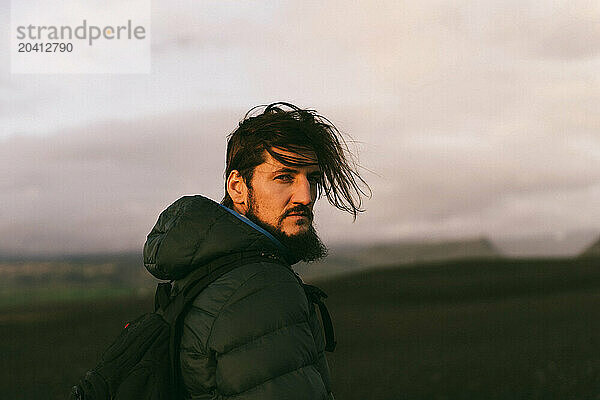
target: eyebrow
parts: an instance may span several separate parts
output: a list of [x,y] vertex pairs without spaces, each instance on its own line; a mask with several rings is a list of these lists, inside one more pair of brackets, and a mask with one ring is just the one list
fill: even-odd
[[[292,168],[288,168],[284,167],[282,168],[280,168],[274,171],[273,174],[284,173],[298,173],[298,170]],[[310,176],[321,176],[322,174],[321,170],[316,170],[318,171],[314,171],[308,174]]]

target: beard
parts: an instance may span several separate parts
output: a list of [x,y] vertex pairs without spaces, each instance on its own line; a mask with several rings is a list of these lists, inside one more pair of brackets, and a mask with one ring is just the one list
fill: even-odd
[[328,250],[319,237],[312,223],[312,213],[310,209],[306,208],[301,210],[297,207],[293,210],[287,212],[306,212],[311,216],[310,220],[311,222],[308,230],[299,234],[289,235],[284,232],[278,227],[269,224],[259,219],[256,213],[256,205],[250,189],[248,196],[248,210],[245,216],[271,234],[285,246],[296,260],[307,262],[313,262],[323,258],[327,255]]

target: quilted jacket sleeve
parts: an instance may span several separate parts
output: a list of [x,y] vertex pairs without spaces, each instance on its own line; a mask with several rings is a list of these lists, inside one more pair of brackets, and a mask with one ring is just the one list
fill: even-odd
[[281,265],[264,262],[239,267],[215,281],[195,299],[192,309],[185,318],[180,355],[182,377],[190,399],[224,399],[233,398],[241,400],[258,399],[266,400],[275,399],[331,399],[329,372],[324,352],[324,340],[313,304],[309,304],[302,288],[292,271]]

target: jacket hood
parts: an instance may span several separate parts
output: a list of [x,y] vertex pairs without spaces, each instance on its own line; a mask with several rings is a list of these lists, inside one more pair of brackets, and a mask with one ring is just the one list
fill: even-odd
[[163,211],[148,236],[143,249],[144,264],[148,271],[157,278],[167,280],[174,280],[183,278],[192,271],[219,257],[242,251],[269,251],[277,254],[283,258],[291,265],[299,261],[293,259],[289,251],[272,235],[242,215],[212,200],[200,195],[181,197]]

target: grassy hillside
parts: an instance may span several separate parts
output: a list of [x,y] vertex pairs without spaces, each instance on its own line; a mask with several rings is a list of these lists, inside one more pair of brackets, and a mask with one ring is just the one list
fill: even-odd
[[125,296],[141,292],[149,293],[156,284],[156,280],[146,271],[140,254],[134,253],[121,253],[119,254],[108,254],[21,258],[17,257],[0,257],[0,308],[23,304],[41,304],[49,301],[60,302],[83,299],[98,299],[117,296]]
[[295,266],[296,270],[304,277],[313,279],[344,275],[350,272],[368,268],[389,265],[411,265],[434,261],[461,259],[499,259],[502,255],[488,239],[484,238],[443,241],[404,241],[392,243],[383,243],[375,245],[347,245],[331,248],[329,256],[320,261],[308,264],[300,263]]
[[589,258],[600,258],[600,239],[598,240],[592,244],[581,253],[580,257]]
[[[575,260],[478,260],[442,262],[403,268],[388,267],[318,282],[329,295],[327,303],[334,320],[338,346],[329,357],[337,399],[594,399],[600,394],[600,265],[597,259]],[[3,399],[62,399],[70,385],[98,360],[100,353],[118,333],[125,322],[151,307],[151,296],[146,294],[115,299],[91,299],[83,303],[61,303],[4,307],[0,312],[1,361],[0,388]]]
[[330,360],[339,399],[591,399],[600,394],[600,307],[600,265],[598,261],[538,260],[472,261],[433,264],[410,269],[385,269],[361,273],[325,282],[320,285],[330,296],[328,303],[335,320],[339,345]]

